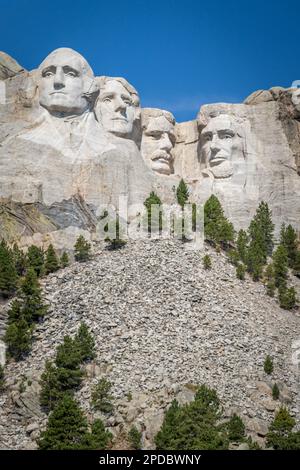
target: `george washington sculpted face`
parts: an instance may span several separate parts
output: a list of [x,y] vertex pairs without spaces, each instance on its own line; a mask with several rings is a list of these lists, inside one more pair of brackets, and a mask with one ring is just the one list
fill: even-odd
[[54,51],[43,61],[38,70],[39,72],[38,84],[40,105],[47,109],[51,114],[72,115],[80,115],[90,108],[90,104],[87,95],[93,83],[93,72],[83,57],[74,50],[62,48]]

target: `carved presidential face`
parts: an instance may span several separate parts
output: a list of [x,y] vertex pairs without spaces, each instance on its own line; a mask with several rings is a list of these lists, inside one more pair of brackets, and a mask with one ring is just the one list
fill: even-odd
[[216,178],[225,178],[231,176],[234,171],[234,163],[244,158],[243,155],[243,143],[242,139],[238,134],[236,127],[233,123],[232,118],[228,115],[220,115],[210,120],[206,127],[202,130],[201,137],[201,146],[202,160],[211,171]]
[[296,88],[292,93],[292,102],[294,105],[296,110],[300,113],[300,88]]
[[41,105],[51,113],[74,114],[80,115],[89,108],[89,102],[84,94],[91,85],[92,81],[91,73],[88,73],[89,66],[84,61],[82,57],[74,51],[68,50],[57,50],[50,54],[44,61],[39,68],[39,100]]
[[165,116],[162,115],[157,117],[150,117],[148,123],[143,132],[141,144],[141,151],[144,158],[153,171],[165,175],[169,175],[172,171],[173,156],[172,156],[171,151],[174,146],[175,141],[174,126]]
[[97,112],[98,118],[105,130],[120,137],[127,137],[132,133],[134,120],[135,120],[137,107],[134,103],[129,91],[117,80],[112,79],[105,82],[104,86],[100,88],[100,93],[97,105]]

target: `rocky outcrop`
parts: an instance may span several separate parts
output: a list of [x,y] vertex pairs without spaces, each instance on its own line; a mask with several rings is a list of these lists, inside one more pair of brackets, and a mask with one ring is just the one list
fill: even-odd
[[8,78],[12,77],[19,73],[24,72],[24,68],[23,68],[11,57],[7,54],[1,51],[0,52],[0,80],[4,80]]
[[[218,254],[205,247],[203,251],[190,251],[180,241],[131,241],[122,250],[110,251],[100,244],[94,246],[95,258],[84,264],[77,263],[43,279],[44,294],[50,305],[46,318],[36,328],[33,349],[27,359],[18,363],[11,362],[6,365],[7,391],[1,398],[0,419],[1,436],[7,447],[22,448],[34,445],[36,434],[31,437],[28,426],[35,423],[42,430],[46,417],[39,412],[36,382],[46,360],[53,358],[57,346],[67,334],[74,335],[81,320],[85,320],[95,338],[97,355],[95,362],[87,366],[84,384],[76,396],[89,417],[93,412],[90,407],[91,387],[103,376],[112,382],[115,411],[113,415],[102,417],[117,439],[134,424],[143,432],[143,447],[154,448],[153,439],[161,423],[167,406],[176,397],[181,404],[192,401],[196,385],[204,383],[216,389],[222,401],[227,418],[236,412],[244,419],[248,433],[262,444],[267,428],[279,406],[285,404],[299,423],[299,371],[292,361],[293,343],[299,338],[300,328],[299,310],[290,312],[280,309],[276,300],[267,296],[263,285],[248,278],[244,281],[237,280],[235,271],[222,254]],[[263,372],[264,360],[268,354],[273,357],[274,371],[270,377]],[[212,270],[204,270],[201,260],[205,252],[212,256]],[[271,387],[276,382],[280,390],[279,401],[272,400]],[[291,283],[295,284],[300,295],[300,285],[292,278]]]

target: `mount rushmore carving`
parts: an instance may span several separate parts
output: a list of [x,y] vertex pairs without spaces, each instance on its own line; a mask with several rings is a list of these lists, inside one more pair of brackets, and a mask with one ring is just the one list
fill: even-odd
[[300,88],[285,89],[278,87],[253,93],[241,104],[211,104],[202,106],[195,121],[176,123],[173,115],[168,111],[154,108],[141,108],[138,91],[122,77],[95,76],[87,62],[78,52],[63,47],[50,53],[35,71],[27,72],[5,53],[0,54],[0,82],[2,93],[0,108],[0,235],[10,240],[18,240],[20,244],[53,242],[58,247],[65,247],[72,243],[80,230],[92,234],[103,211],[109,207],[118,208],[120,196],[126,196],[130,218],[134,218],[151,191],[155,191],[164,203],[175,204],[175,188],[183,177],[189,186],[191,202],[202,204],[212,194],[216,194],[222,202],[227,215],[238,229],[246,227],[261,200],[267,201],[272,210],[275,224],[279,227],[282,222],[290,223],[300,231]]

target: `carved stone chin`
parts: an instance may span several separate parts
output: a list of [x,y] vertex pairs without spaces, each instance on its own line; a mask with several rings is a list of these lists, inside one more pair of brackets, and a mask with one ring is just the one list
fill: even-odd
[[228,178],[232,176],[234,172],[234,168],[231,162],[227,161],[224,161],[216,165],[210,165],[210,170],[214,177],[217,178]]

